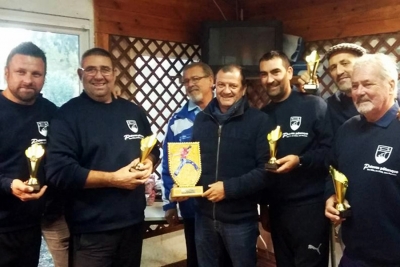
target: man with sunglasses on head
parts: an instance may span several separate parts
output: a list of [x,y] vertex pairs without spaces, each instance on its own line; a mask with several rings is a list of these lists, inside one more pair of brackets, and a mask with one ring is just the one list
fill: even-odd
[[168,142],[190,142],[192,135],[192,128],[196,115],[206,107],[213,97],[213,83],[214,81],[212,69],[206,64],[201,62],[195,62],[184,67],[182,81],[189,99],[183,107],[173,114],[168,124],[167,131],[163,145],[162,175],[163,187],[163,197],[165,217],[169,225],[175,225],[179,223],[177,208],[177,201],[179,204],[179,208],[183,219],[187,253],[187,267],[198,267],[195,239],[194,212],[194,198],[182,198],[170,199],[170,192],[174,183],[171,177],[168,161]]
[[159,157],[159,150],[156,146],[144,161],[139,163],[141,139],[152,134],[145,112],[135,104],[122,98],[113,99],[112,94],[116,76],[110,53],[102,48],[93,48],[83,54],[78,74],[83,84],[84,90],[81,95],[64,104],[57,113],[49,132],[48,160],[46,170],[50,183],[66,191],[69,196],[66,209],[66,216],[71,231],[70,264],[77,267],[84,266],[90,267],[111,266],[140,266],[142,246],[145,202],[144,185]]

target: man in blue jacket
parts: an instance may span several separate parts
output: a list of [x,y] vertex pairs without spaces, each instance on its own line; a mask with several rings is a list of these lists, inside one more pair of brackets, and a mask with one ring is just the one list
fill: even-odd
[[[167,131],[163,145],[162,175],[163,185],[163,200],[164,204],[163,208],[165,212],[165,218],[170,225],[175,225],[179,222],[177,208],[177,202],[170,199],[170,192],[174,182],[171,177],[168,161],[168,142],[190,142],[192,137],[192,131],[193,125],[196,115],[206,107],[213,97],[213,85],[214,79],[212,70],[209,66],[201,62],[197,62],[184,67],[182,81],[189,99],[183,107],[173,115],[168,124]],[[179,203],[180,211],[183,219],[187,253],[187,267],[198,267],[195,239],[194,206],[194,199],[190,198]]]
[[268,148],[266,137],[268,116],[260,111],[250,107],[247,100],[244,96],[246,91],[245,77],[240,66],[232,64],[225,66],[218,71],[216,77],[216,96],[204,110],[197,115],[193,128],[193,141],[200,141],[202,171],[199,183],[204,189],[203,198],[196,198],[196,242],[199,266],[208,267],[221,266],[219,259],[225,248],[234,266],[255,267],[257,262],[256,243],[259,234],[258,227],[258,213],[257,206],[260,190],[267,186],[267,180],[265,176],[264,166],[267,160]]

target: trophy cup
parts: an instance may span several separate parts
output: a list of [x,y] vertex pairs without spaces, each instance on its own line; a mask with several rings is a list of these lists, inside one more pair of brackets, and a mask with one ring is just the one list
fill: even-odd
[[319,55],[316,50],[313,50],[310,55],[305,58],[305,59],[307,63],[307,71],[310,78],[309,82],[303,85],[303,89],[304,89],[306,93],[312,94],[316,94],[318,89],[318,82],[316,73],[320,59]]
[[269,134],[268,132],[267,138],[269,143],[270,157],[269,161],[265,164],[265,169],[268,170],[274,170],[278,169],[278,165],[276,162],[277,146],[277,142],[282,136],[282,131],[279,125],[278,127],[277,125],[276,129],[272,130]]
[[25,154],[28,159],[28,162],[30,177],[26,184],[32,187],[33,187],[34,191],[32,192],[36,193],[40,191],[40,184],[37,178],[37,173],[41,159],[44,155],[45,151],[42,145],[38,144],[35,143],[29,147],[25,150]]
[[151,151],[157,142],[156,134],[152,134],[152,135],[146,137],[142,139],[141,140],[141,147],[140,145],[141,152],[140,161],[135,167],[135,169],[140,169],[142,164],[149,155]]
[[171,176],[174,181],[174,186],[171,190],[171,197],[198,197],[202,196],[203,192],[203,186],[195,186],[200,179],[201,171],[201,166],[200,147],[199,142],[190,142],[174,143],[170,142],[172,143],[168,143],[168,158],[169,168]]
[[329,171],[332,177],[336,195],[337,201],[337,203],[335,207],[339,212],[339,216],[342,218],[346,218],[350,216],[351,216],[351,209],[345,206],[344,204],[345,196],[348,186],[348,180],[346,176],[331,166],[330,165],[329,170]]

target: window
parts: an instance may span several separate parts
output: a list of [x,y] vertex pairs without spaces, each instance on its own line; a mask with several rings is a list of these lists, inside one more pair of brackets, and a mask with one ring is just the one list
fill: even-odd
[[[59,20],[54,16],[48,16],[44,19],[42,15],[37,17],[33,14],[28,15],[24,12],[8,11],[13,14],[6,14],[10,16],[14,14],[33,22],[32,23],[1,21],[8,18],[1,16],[0,23],[0,36],[2,36],[2,42],[0,42],[0,89],[6,89],[6,82],[4,79],[4,68],[9,51],[22,42],[31,41],[41,48],[45,52],[47,59],[47,72],[44,86],[42,92],[45,98],[60,106],[73,97],[78,96],[81,91],[81,85],[76,71],[79,66],[80,55],[89,47],[89,26],[82,27],[82,22],[87,20],[73,19],[67,23],[65,18]],[[0,11],[0,16],[5,11]],[[22,14],[15,14],[13,13],[24,13]]]

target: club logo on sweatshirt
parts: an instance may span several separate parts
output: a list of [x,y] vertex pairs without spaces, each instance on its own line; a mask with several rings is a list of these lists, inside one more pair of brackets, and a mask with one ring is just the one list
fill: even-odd
[[[399,173],[399,171],[395,169],[390,169],[385,166],[386,165],[377,166],[372,164],[366,163],[364,163],[363,171],[364,170],[365,171],[379,173],[393,176],[397,176]],[[375,159],[378,164],[381,164],[385,162],[390,158],[393,147],[386,146],[382,145],[378,145],[377,149],[375,153]]]
[[132,132],[137,133],[138,131],[138,126],[135,120],[126,120],[126,122],[129,128]]
[[375,155],[375,159],[379,165],[387,161],[389,158],[393,149],[392,147],[382,145],[378,145]]
[[46,137],[47,136],[48,128],[49,125],[48,121],[39,121],[38,123],[37,121],[38,130],[40,134]]
[[291,117],[290,118],[290,128],[294,131],[295,131],[300,128],[301,122],[301,117],[299,116],[293,116]]

